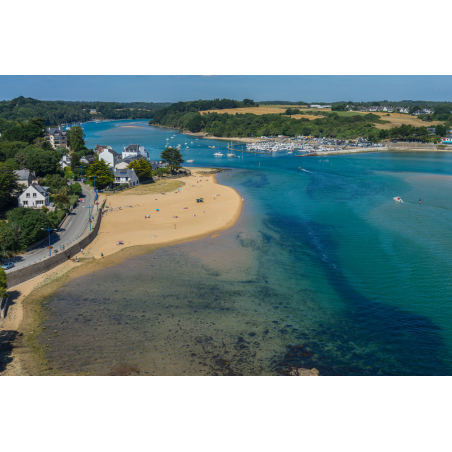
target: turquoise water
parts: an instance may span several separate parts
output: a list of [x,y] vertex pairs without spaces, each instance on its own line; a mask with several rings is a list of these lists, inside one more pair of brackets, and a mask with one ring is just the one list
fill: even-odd
[[[50,304],[49,330],[59,329],[58,337],[48,337],[52,344],[49,355],[55,367],[66,373],[85,371],[100,374],[132,373],[166,375],[274,375],[286,373],[290,366],[317,367],[323,375],[450,375],[452,359],[452,242],[451,221],[452,155],[444,153],[383,153],[297,158],[291,155],[269,156],[244,153],[242,159],[214,157],[210,144],[226,152],[226,142],[199,139],[147,126],[145,122],[125,122],[85,125],[88,145],[109,144],[118,152],[129,143],[142,143],[156,160],[168,140],[191,148],[183,151],[184,158],[194,158],[194,165],[232,168],[218,176],[220,182],[234,187],[245,199],[243,214],[236,226],[216,237],[169,247],[124,262],[120,265],[71,281],[56,293]],[[401,196],[403,204],[394,203],[392,197]]]

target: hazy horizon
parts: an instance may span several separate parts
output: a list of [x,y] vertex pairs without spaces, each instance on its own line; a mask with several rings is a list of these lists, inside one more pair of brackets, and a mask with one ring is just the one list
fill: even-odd
[[294,102],[303,101],[308,103],[319,102],[366,102],[386,100],[396,102],[405,100],[442,101],[452,101],[452,76],[392,75],[379,76],[373,75],[346,75],[334,76],[326,75],[312,76],[248,75],[226,76],[218,75],[212,76],[192,75],[146,76],[86,75],[34,76],[26,75],[8,76],[2,75],[0,79],[0,100],[9,100],[21,96],[50,101],[123,102],[173,102],[203,99],[228,98],[240,100],[248,97],[258,102],[280,100]]

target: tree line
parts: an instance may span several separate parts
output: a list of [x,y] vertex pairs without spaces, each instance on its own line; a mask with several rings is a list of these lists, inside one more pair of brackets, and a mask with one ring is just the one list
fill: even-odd
[[[80,122],[88,121],[93,119],[147,119],[152,117],[154,111],[169,105],[171,103],[156,103],[134,102],[129,103],[107,102],[81,102],[59,101],[44,101],[20,96],[9,101],[0,101],[0,118],[17,121],[18,120],[24,121],[34,117],[43,118],[46,126],[55,126],[63,123]],[[96,109],[97,113],[94,115],[90,114],[90,109]]]
[[319,118],[314,120],[303,118],[297,119],[289,117],[286,113],[295,114],[299,113],[291,109],[281,114],[254,115],[250,113],[222,114],[215,112],[201,115],[198,111],[188,111],[190,102],[180,106],[176,109],[168,108],[157,111],[149,124],[176,128],[193,132],[206,132],[214,136],[223,137],[251,137],[283,135],[288,136],[322,136],[335,138],[348,139],[360,136],[378,140],[378,130],[372,124],[385,122],[378,115],[370,114],[360,114],[349,116],[341,116],[333,112],[319,112]]

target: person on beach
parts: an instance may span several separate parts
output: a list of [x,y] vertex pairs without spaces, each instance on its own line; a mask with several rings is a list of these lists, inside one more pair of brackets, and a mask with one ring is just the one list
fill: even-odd
[[174,229],[178,229],[176,227],[176,224],[174,224]]
[[101,258],[104,258],[104,256],[102,252],[101,254]]

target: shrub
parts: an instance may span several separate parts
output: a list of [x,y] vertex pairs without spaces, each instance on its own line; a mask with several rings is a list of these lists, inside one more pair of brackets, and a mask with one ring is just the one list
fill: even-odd
[[69,199],[67,195],[63,194],[59,194],[55,196],[54,201],[55,202],[59,204],[61,203],[63,204],[67,204],[69,203]]
[[7,280],[5,270],[2,268],[0,268],[0,298],[2,298],[6,297],[7,284]]

